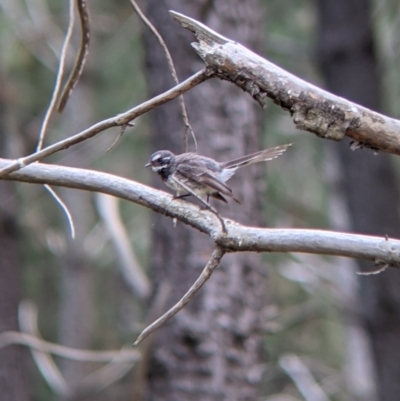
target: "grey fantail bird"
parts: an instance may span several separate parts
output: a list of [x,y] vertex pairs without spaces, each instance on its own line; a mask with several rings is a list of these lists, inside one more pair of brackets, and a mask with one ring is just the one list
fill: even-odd
[[191,195],[190,190],[200,197],[206,195],[208,204],[209,196],[227,203],[225,196],[231,198],[236,202],[240,203],[233,195],[232,190],[225,184],[235,173],[238,168],[260,162],[272,160],[284,153],[291,144],[286,144],[276,147],[270,148],[226,162],[219,163],[213,159],[193,153],[184,153],[177,155],[167,150],[161,150],[152,154],[149,161],[144,167],[151,167],[154,172],[158,173],[165,184],[169,187],[175,190],[177,194],[174,198],[180,198]]

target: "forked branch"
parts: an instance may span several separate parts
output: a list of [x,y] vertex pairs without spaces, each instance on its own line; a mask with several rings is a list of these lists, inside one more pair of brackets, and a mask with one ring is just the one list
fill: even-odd
[[206,68],[190,77],[184,81],[167,91],[123,113],[108,119],[99,122],[90,127],[85,130],[66,139],[58,142],[28,156],[20,158],[16,160],[9,160],[7,165],[3,165],[0,169],[0,177],[3,177],[10,173],[23,168],[26,166],[41,160],[57,152],[68,148],[71,146],[93,137],[99,133],[109,128],[119,126],[126,126],[133,120],[160,105],[172,100],[191,89],[202,82],[212,77],[215,73],[210,69]]
[[219,264],[225,252],[218,246],[213,252],[210,258],[202,272],[198,278],[195,282],[181,299],[171,308],[164,314],[159,318],[143,330],[134,343],[135,347],[137,345],[167,321],[174,316],[187,305],[187,304],[210,277],[214,270]]

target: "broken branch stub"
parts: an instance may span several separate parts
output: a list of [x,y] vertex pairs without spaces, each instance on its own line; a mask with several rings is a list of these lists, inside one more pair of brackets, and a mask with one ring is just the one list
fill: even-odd
[[262,105],[266,96],[283,109],[289,112],[297,128],[311,132],[322,138],[340,140],[346,135],[366,147],[400,155],[400,121],[372,111],[366,108],[323,90],[293,75],[251,51],[245,47],[217,33],[198,21],[170,10],[173,18],[183,27],[193,32],[199,42],[191,44],[208,67],[213,68],[219,78],[232,82],[248,93]]

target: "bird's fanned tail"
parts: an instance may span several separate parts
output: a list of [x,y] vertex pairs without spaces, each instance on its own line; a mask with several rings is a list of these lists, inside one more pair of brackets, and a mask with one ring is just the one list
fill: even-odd
[[233,168],[242,167],[256,163],[271,160],[276,158],[283,154],[291,144],[292,143],[270,148],[260,151],[256,152],[252,154],[244,156],[228,162],[222,163],[223,168]]

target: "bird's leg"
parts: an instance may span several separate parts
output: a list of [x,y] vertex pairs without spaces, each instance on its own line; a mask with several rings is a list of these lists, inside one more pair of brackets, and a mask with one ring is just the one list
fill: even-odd
[[187,194],[183,194],[181,195],[177,194],[173,196],[173,200],[178,199],[182,199],[186,197],[191,196],[191,194],[189,193]]
[[[203,200],[202,204],[203,204],[201,207],[200,205],[200,210],[210,210],[211,206],[209,202],[210,196],[211,195],[207,195],[206,201],[204,202]],[[206,202],[207,206],[203,205],[205,204]]]
[[204,209],[208,210],[214,214],[218,219],[220,222],[222,227],[222,231],[226,234],[227,232],[225,224],[223,220],[216,210],[214,209],[199,196],[186,185],[178,180],[172,176],[171,178],[186,191],[191,195],[198,199],[202,204],[204,207]]
[[[177,191],[175,195],[173,197],[171,201],[171,202],[176,199],[181,199],[191,195],[190,193],[186,194],[182,194],[181,196],[179,191]],[[173,218],[172,221],[173,219],[173,224],[174,228],[176,227],[177,223],[177,218]]]

